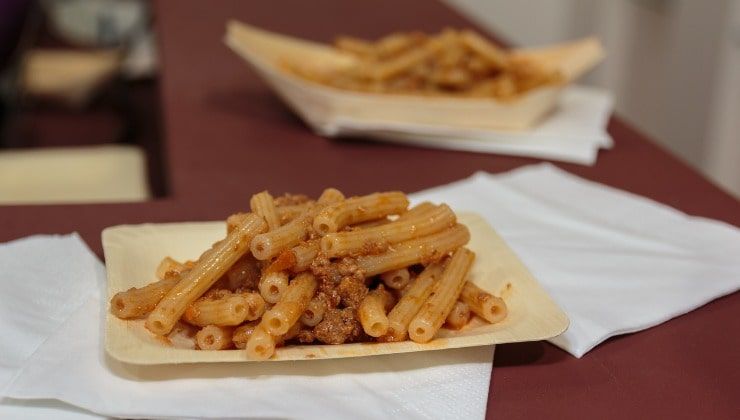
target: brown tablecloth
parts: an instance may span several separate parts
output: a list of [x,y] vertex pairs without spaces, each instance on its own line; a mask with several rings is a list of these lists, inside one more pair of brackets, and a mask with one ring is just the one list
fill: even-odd
[[[350,194],[392,189],[412,191],[456,180],[479,170],[502,172],[538,160],[394,146],[364,141],[330,141],[312,134],[222,42],[225,22],[231,17],[269,29],[326,42],[339,32],[373,38],[394,30],[438,30],[446,26],[470,26],[469,22],[437,2],[421,0],[347,1],[334,0],[208,1],[155,2],[160,49],[165,136],[164,153],[171,194],[168,198],[140,204],[0,207],[0,240],[4,241],[31,234],[79,231],[94,251],[101,255],[100,232],[105,226],[128,223],[221,219],[237,209],[247,208],[250,194],[255,191],[318,193],[323,187],[334,186]],[[737,333],[740,314],[740,294],[735,294],[647,331],[611,339],[579,360],[545,342],[503,345],[497,348],[489,397],[488,418],[731,418],[740,415],[737,393],[740,388],[740,337]],[[562,168],[583,177],[646,196],[692,214],[718,219],[740,227],[740,204],[617,118],[608,125],[617,145],[612,151],[602,152],[595,167],[557,164]]]

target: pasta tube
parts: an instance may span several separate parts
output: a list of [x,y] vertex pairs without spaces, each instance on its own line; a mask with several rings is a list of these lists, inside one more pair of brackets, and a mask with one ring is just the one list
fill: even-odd
[[[395,219],[395,221],[403,220],[413,217],[420,216],[424,212],[438,207],[429,202],[423,202],[407,211]],[[394,221],[390,218],[386,216],[379,219],[372,220],[350,225],[353,230],[357,230],[371,228],[388,224]]]
[[392,244],[435,233],[455,225],[456,221],[456,216],[448,206],[444,204],[434,209],[422,212],[416,217],[405,217],[399,220],[386,224],[370,228],[346,232],[327,233],[321,240],[321,250],[330,257],[335,257],[350,254],[361,250],[369,243],[385,243]]
[[432,261],[440,258],[452,251],[468,243],[470,236],[468,229],[464,225],[458,224],[453,227],[427,236],[421,237],[400,243],[382,254],[357,257],[357,264],[367,277],[409,266],[415,264]]
[[318,204],[326,205],[336,203],[341,201],[345,199],[344,193],[335,188],[326,188],[322,193],[318,199]]
[[266,303],[259,293],[242,293],[241,295],[245,298],[247,307],[247,313],[246,320],[250,321],[258,319],[263,315],[266,309]]
[[465,248],[460,248],[455,252],[434,288],[431,295],[421,308],[409,325],[409,336],[414,342],[424,343],[430,341],[437,332],[449,314],[458,298],[465,284],[465,279],[469,269],[475,257],[473,252]]
[[279,206],[276,207],[276,212],[278,216],[281,225],[282,225],[292,220],[303,213],[307,210],[311,208],[315,203],[312,201],[306,203],[289,205]]
[[295,322],[289,329],[286,333],[281,336],[280,337],[281,340],[286,341],[290,340],[294,338],[298,335],[302,328],[302,324],[299,322]]
[[265,302],[259,294],[253,293],[236,294],[229,293],[219,299],[201,298],[190,304],[183,315],[183,319],[190,324],[203,327],[207,325],[228,326],[236,326],[248,319],[251,320],[257,319],[265,310]]
[[227,230],[227,234],[230,233],[238,227],[242,223],[246,220],[250,213],[246,213],[240,212],[241,213],[236,213],[228,216],[226,220]]
[[186,269],[185,265],[175,260],[170,257],[165,257],[160,263],[157,268],[155,272],[157,277],[161,280],[169,277],[173,277],[178,275]]
[[411,288],[411,287],[413,284],[413,279],[409,281],[409,282],[405,287],[401,289],[396,291],[399,298],[399,299],[406,295]]
[[392,297],[389,292],[384,289],[382,285],[377,288],[368,293],[362,301],[358,310],[358,315],[364,331],[370,336],[375,337],[379,337],[383,335],[388,331],[389,325],[389,321],[387,315],[387,308],[392,305]]
[[370,56],[374,54],[374,46],[370,43],[366,41],[356,38],[345,36],[339,36],[335,42],[335,46],[339,49],[352,54],[360,56]]
[[146,327],[155,334],[162,335],[167,334],[178,319],[182,316],[188,305],[194,301],[204,293],[240,258],[248,251],[249,244],[254,235],[264,231],[268,227],[262,218],[251,213],[223,240],[204,253],[192,269],[166,294],[149,315],[146,321]]
[[287,270],[289,269],[296,273],[309,269],[311,264],[317,256],[319,252],[319,243],[315,240],[309,240],[281,253],[270,266],[266,272]]
[[420,48],[411,49],[390,60],[379,62],[371,66],[367,66],[368,70],[367,75],[371,78],[379,81],[388,79],[403,72],[408,69],[424,61],[434,55],[441,47],[431,43],[424,45]]
[[392,221],[387,217],[383,217],[381,218],[372,220],[351,225],[349,226],[354,230],[358,230],[370,228],[379,226],[387,224]]
[[396,220],[402,220],[410,218],[419,216],[424,213],[431,210],[436,209],[434,208],[438,207],[430,202],[422,202],[411,208],[406,212],[399,216]]
[[466,46],[478,54],[496,68],[500,68],[504,69],[509,67],[508,57],[506,53],[478,34],[470,30],[463,30],[460,34],[460,39],[463,43]]
[[257,235],[252,241],[250,248],[253,255],[259,260],[266,260],[275,257],[283,251],[299,244],[308,235],[311,224],[315,216],[324,206],[339,200],[342,200],[344,196],[336,189],[331,188],[324,191],[318,201],[317,205],[308,209],[298,216],[286,224],[272,231]]
[[162,299],[179,281],[180,277],[169,277],[153,283],[141,288],[133,288],[116,294],[111,300],[111,312],[116,316],[123,319],[141,317],[151,312]]
[[212,325],[206,326],[196,333],[196,342],[198,347],[203,350],[222,350],[230,348],[233,344],[232,339],[233,327],[224,327]]
[[295,272],[299,272],[307,270],[318,254],[319,250],[319,241],[313,240],[297,246],[291,250],[295,258],[295,265],[291,268]]
[[494,296],[468,281],[463,288],[460,299],[468,305],[473,312],[485,320],[490,323],[495,323],[504,319],[507,315],[507,306],[502,298]]
[[234,345],[237,349],[245,349],[248,341],[253,332],[259,323],[256,321],[243,324],[238,327],[234,329],[232,336],[232,341]]
[[312,218],[313,210],[306,210],[305,212],[284,225],[276,229],[256,236],[252,241],[250,248],[253,255],[259,260],[267,260],[276,256],[284,250],[299,244],[307,236]]
[[311,327],[315,326],[322,321],[324,315],[327,309],[326,303],[321,299],[314,297],[309,302],[303,314],[301,315],[300,320],[304,325]]
[[263,320],[253,331],[247,342],[246,349],[248,358],[256,360],[265,360],[269,358],[274,354],[276,346],[276,339],[268,332],[264,328],[265,324]]
[[429,265],[422,273],[420,273],[403,296],[393,308],[388,315],[389,325],[388,333],[385,337],[386,341],[401,341],[406,338],[408,326],[423,304],[428,298],[431,293],[436,282],[443,271],[444,266],[442,262]]
[[458,330],[464,327],[468,323],[470,319],[471,313],[470,307],[465,303],[461,301],[456,301],[445,321],[445,325],[452,329]]
[[314,294],[317,287],[317,282],[312,273],[304,272],[292,280],[282,297],[271,309],[264,314],[262,321],[266,330],[271,334],[276,336],[281,335],[286,333],[294,323],[296,323],[304,312]]
[[404,267],[399,269],[388,271],[380,275],[381,279],[386,286],[392,289],[399,290],[403,289],[409,283],[410,279],[410,273],[408,268]]
[[250,207],[253,213],[263,217],[268,226],[268,232],[276,229],[281,225],[279,216],[275,207],[273,197],[266,191],[261,192],[253,195],[250,200]]
[[313,226],[316,232],[323,235],[331,232],[335,232],[348,225],[354,224],[376,219],[393,214],[401,214],[405,212],[408,206],[408,198],[401,192],[387,192],[385,193],[376,193],[364,196],[354,197],[328,206],[320,211],[313,221]]
[[281,272],[273,272],[265,274],[260,281],[258,287],[261,295],[266,302],[273,304],[278,302],[288,286],[289,282],[288,273],[280,271]]
[[197,348],[196,335],[199,329],[193,326],[183,322],[177,322],[171,331],[166,337],[170,344],[175,348],[189,349],[193,350]]

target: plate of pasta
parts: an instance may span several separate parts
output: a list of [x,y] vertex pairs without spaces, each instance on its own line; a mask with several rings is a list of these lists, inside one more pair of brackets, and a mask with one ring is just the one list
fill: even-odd
[[113,226],[102,231],[107,272],[109,309],[106,322],[105,349],[114,359],[135,364],[301,360],[367,356],[547,339],[564,332],[569,321],[495,231],[478,215],[467,213],[456,214],[448,205],[425,202],[410,206],[406,194],[396,191],[349,197],[330,187],[314,200],[300,194],[275,197],[266,191],[252,195],[248,211],[234,213],[224,221]]
[[241,22],[231,21],[227,25],[224,41],[236,54],[250,64],[265,82],[269,84],[291,108],[320,134],[333,136],[341,125],[391,123],[395,125],[514,130],[526,130],[536,125],[555,108],[562,89],[599,63],[605,56],[599,40],[592,37],[552,46],[512,50],[502,49],[473,30],[448,28],[436,34],[413,32],[391,33],[377,40],[365,40],[344,36],[338,37],[332,46],[268,31]]

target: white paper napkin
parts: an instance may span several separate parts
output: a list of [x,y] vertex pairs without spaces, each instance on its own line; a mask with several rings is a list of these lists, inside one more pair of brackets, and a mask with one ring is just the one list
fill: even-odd
[[107,418],[56,400],[31,400],[13,399],[0,397],[0,419],[5,419],[12,420],[16,419],[31,420],[46,420],[50,419],[59,420],[99,420]]
[[[4,344],[3,353],[11,356],[0,371],[0,397],[19,399],[55,399],[104,415],[134,418],[155,417],[326,418],[484,418],[494,348],[490,346],[474,348],[352,359],[267,363],[192,364],[156,367],[128,365],[114,361],[105,355],[102,344],[102,321],[108,304],[100,300],[105,283],[104,268],[76,236],[61,237],[37,237],[0,247],[0,262],[11,262],[12,276],[3,279],[0,306],[11,317],[0,319],[0,335],[16,337],[13,345]],[[0,413],[22,410],[17,400],[2,400]],[[28,410],[45,410],[50,414],[64,408],[28,404]],[[67,316],[66,322],[57,322]]]
[[[102,316],[107,307],[99,298],[105,280],[100,263],[89,266],[94,257],[75,236],[62,239],[79,242],[59,247],[59,238],[35,238],[0,246],[0,261],[15,273],[2,279],[0,334],[18,338],[14,344],[4,344],[0,376],[0,396],[22,399],[57,399],[104,415],[131,417],[216,417],[387,418],[481,418],[485,410],[493,349],[487,347],[354,359],[256,364],[209,364],[154,367],[140,367],[118,363],[105,356],[101,346]],[[552,342],[579,357],[609,336],[648,328],[740,288],[740,232],[735,228],[717,221],[691,217],[650,200],[577,178],[548,165],[537,165],[496,176],[480,173],[459,182],[414,194],[414,201],[428,200],[449,202],[456,210],[475,210],[484,216],[504,237],[572,319],[570,330]],[[59,324],[66,313],[70,319]]]
[[740,230],[722,222],[690,216],[648,199],[579,178],[548,164],[525,167],[502,175],[491,175],[480,172],[465,180],[414,194],[414,200],[446,201],[457,211],[468,210],[478,212],[498,231],[568,315],[571,320],[569,330],[550,341],[579,358],[608,337],[648,328],[690,311],[718,297],[740,289]]
[[613,141],[605,129],[613,108],[613,96],[607,91],[600,89],[574,85],[565,89],[560,99],[557,109],[540,124],[531,130],[523,132],[407,124],[383,122],[370,122],[338,117],[313,127],[319,134],[331,137],[344,136],[363,136],[398,143],[436,148],[511,155],[556,160],[587,165],[594,165],[599,149],[612,147]]
[[0,342],[0,391],[13,380],[18,371],[83,303],[98,293],[96,280],[101,273],[100,263],[76,234],[65,236],[33,236],[0,245],[0,266],[2,270],[0,277],[0,334],[3,338]]
[[0,266],[3,270],[0,279],[0,334],[3,338],[0,343],[0,418],[9,419],[53,418],[58,419],[91,419],[100,417],[54,400],[43,400],[27,401],[4,398],[8,387],[26,364],[32,363],[36,352],[67,320],[86,301],[99,294],[96,280],[102,273],[100,263],[76,234],[64,236],[49,236],[39,235],[21,239],[0,245]]

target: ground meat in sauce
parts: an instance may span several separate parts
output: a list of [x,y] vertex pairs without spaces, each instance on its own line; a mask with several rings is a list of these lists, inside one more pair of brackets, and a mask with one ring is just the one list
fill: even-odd
[[341,298],[335,285],[326,283],[319,283],[319,290],[316,296],[324,302],[327,308],[336,308],[340,304]]
[[357,308],[360,302],[367,292],[367,288],[365,285],[365,277],[354,258],[347,257],[332,261],[324,253],[319,253],[312,263],[310,269],[317,279],[319,284],[318,289],[317,296],[325,302],[328,308],[335,308],[339,306]]
[[337,267],[340,275],[344,277],[348,276],[355,278],[359,280],[364,280],[364,274],[358,265],[356,259],[349,257],[344,257],[337,262]]
[[299,332],[295,338],[297,341],[304,344],[313,343],[316,339],[315,335],[313,331],[308,329],[304,329]]
[[369,290],[365,284],[364,279],[360,280],[353,277],[344,277],[341,281],[337,289],[341,299],[341,303],[344,307],[356,309],[359,308],[360,304],[367,294]]
[[341,280],[342,276],[337,265],[330,260],[323,252],[319,252],[315,259],[311,263],[310,269],[314,276],[322,282],[328,282],[337,285]]
[[320,341],[327,344],[341,344],[356,341],[363,336],[362,327],[356,314],[356,311],[350,308],[343,309],[331,309],[326,312],[322,321],[315,327],[313,332],[316,338]]
[[364,279],[364,274],[359,267],[355,258],[346,257],[333,261],[322,252],[320,252],[313,261],[310,268],[312,272],[317,278],[322,279],[329,280],[335,284],[338,284],[342,278],[348,276],[360,279]]
[[340,275],[337,268],[323,253],[319,253],[312,263],[310,268],[311,272],[315,275],[318,282],[318,287],[317,296],[325,302],[328,308],[333,308],[339,305],[340,297],[336,289],[341,279]]
[[261,273],[260,267],[252,255],[247,255],[236,262],[227,272],[225,276],[227,280],[229,290],[252,290],[257,289]]

